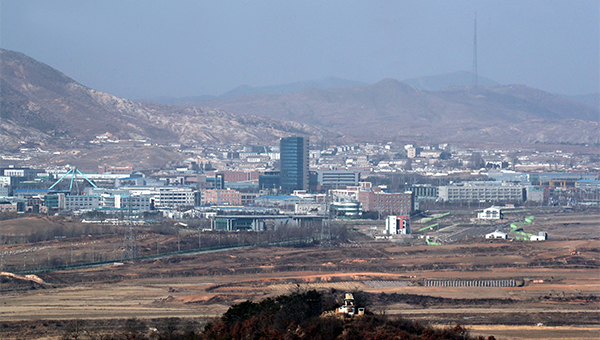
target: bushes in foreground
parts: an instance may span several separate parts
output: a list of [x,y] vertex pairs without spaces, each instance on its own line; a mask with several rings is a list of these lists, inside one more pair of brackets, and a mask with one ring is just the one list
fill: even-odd
[[[418,323],[399,318],[391,318],[384,315],[375,315],[367,311],[364,315],[351,317],[347,316],[343,317],[327,312],[332,310],[341,303],[332,292],[324,293],[311,290],[304,292],[298,292],[275,298],[268,298],[258,303],[247,301],[231,306],[223,316],[206,325],[202,331],[191,325],[181,325],[180,319],[172,318],[145,323],[135,319],[127,320],[125,329],[118,334],[104,335],[94,338],[99,339],[141,339],[190,340],[331,340],[386,340],[390,339],[421,340],[435,340],[439,339],[456,340],[485,339],[482,337],[472,338],[467,329],[459,325],[450,328],[438,329],[422,325]],[[83,339],[82,332],[67,332],[62,339]],[[494,340],[491,335],[487,340]],[[78,330],[82,329],[78,323]]]
[[[323,313],[331,309],[335,298],[313,290],[302,293],[296,293],[286,296],[281,296],[275,299],[266,299],[259,303],[247,301],[233,306],[224,314],[222,318],[207,326],[199,339],[214,340],[226,339],[295,340],[309,339],[320,340],[386,340],[390,339],[425,340],[447,339],[451,340],[475,339],[469,336],[467,329],[459,325],[452,328],[442,329],[436,329],[413,322],[399,318],[390,318],[384,315],[375,315],[367,311],[366,315],[350,317],[342,317],[338,315]],[[495,339],[489,336],[489,340]]]

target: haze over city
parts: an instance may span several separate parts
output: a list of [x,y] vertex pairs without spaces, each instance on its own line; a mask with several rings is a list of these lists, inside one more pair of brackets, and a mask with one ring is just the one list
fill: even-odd
[[600,329],[600,253],[598,227],[600,219],[600,5],[597,0],[407,1],[257,1],[127,0],[80,1],[0,0],[0,339],[170,339],[177,340],[242,339],[282,340],[427,339],[431,340],[560,339],[598,340]]
[[293,3],[266,1],[126,1],[81,2],[77,1],[8,1],[1,2],[0,47],[24,53],[59,70],[83,84],[105,92],[131,99],[144,99],[160,96],[176,97],[221,94],[240,85],[264,86],[335,77],[368,83],[373,83],[385,78],[405,79],[461,71],[471,71],[473,55],[473,25],[476,12],[478,24],[478,67],[480,76],[492,79],[501,84],[523,84],[553,93],[574,95],[599,92],[599,6],[597,1],[359,1],[314,1]]

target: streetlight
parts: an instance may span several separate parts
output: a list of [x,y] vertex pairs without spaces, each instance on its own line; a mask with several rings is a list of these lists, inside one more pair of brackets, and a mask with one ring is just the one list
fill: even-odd
[[199,226],[198,229],[198,235],[199,249],[201,249],[201,226]]

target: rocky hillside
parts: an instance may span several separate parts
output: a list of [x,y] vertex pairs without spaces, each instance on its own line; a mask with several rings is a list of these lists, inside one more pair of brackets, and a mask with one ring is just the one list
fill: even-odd
[[294,134],[320,136],[325,135],[322,129],[314,128],[298,122],[288,122],[267,118],[229,113],[219,109],[175,107],[150,103],[137,103],[89,88],[80,84],[51,67],[19,53],[0,49],[0,143],[6,146],[22,140],[45,143],[58,144],[74,140],[85,141],[93,139],[97,135],[108,132],[122,139],[149,139],[156,142],[173,142],[184,143],[203,142],[226,143],[272,142],[283,136]]
[[599,110],[557,95],[520,85],[481,87],[454,86],[435,91],[425,91],[392,79],[386,79],[374,84],[341,88],[311,88],[291,93],[251,93],[234,97],[222,96],[213,100],[191,101],[179,106],[170,106],[147,102],[138,103],[88,88],[50,67],[20,53],[0,49],[0,144],[6,146],[15,145],[22,140],[58,145],[68,143],[89,141],[99,135],[108,132],[122,139],[147,139],[160,143],[173,142],[185,144],[197,142],[226,143],[275,142],[279,137],[293,134],[308,135],[315,139],[344,137],[355,140],[416,139],[456,142],[599,143]]
[[[408,84],[391,79],[386,79],[372,85],[338,89],[311,89],[289,94],[255,94],[220,100],[204,101],[203,105],[220,108],[231,112],[283,119],[334,130],[358,139],[419,138],[441,141],[469,142],[486,141],[493,142],[556,143],[560,142],[577,143],[595,143],[599,142],[598,123],[600,114],[598,110],[540,90],[520,85],[485,87],[452,87],[433,92],[419,90]],[[192,102],[185,105],[192,106],[196,104]]]

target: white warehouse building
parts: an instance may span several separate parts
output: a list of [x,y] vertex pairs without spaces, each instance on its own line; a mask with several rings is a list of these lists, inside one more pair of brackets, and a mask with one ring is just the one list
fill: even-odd
[[441,201],[450,202],[515,202],[520,203],[524,201],[526,196],[525,191],[525,186],[505,183],[493,182],[467,182],[439,187],[438,199]]
[[113,209],[129,209],[133,211],[147,211],[151,210],[151,202],[153,197],[149,195],[138,195],[116,194],[102,193],[104,194],[92,195],[65,195],[63,199],[59,199],[59,208],[62,210],[67,210],[74,211],[78,210]]
[[488,239],[508,239],[508,234],[507,234],[497,230],[493,232],[485,235],[485,238]]

